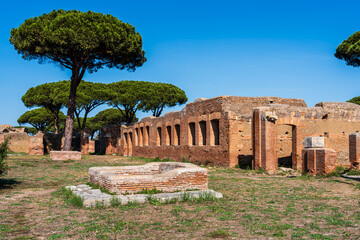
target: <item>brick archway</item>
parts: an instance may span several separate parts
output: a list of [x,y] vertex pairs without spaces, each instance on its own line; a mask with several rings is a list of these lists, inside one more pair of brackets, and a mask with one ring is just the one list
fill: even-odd
[[253,131],[253,152],[254,154],[253,169],[257,169],[262,168],[269,172],[273,172],[277,170],[278,166],[277,142],[278,138],[277,133],[277,126],[284,125],[288,125],[292,126],[292,138],[291,143],[292,147],[292,152],[291,156],[292,160],[292,169],[301,169],[301,150],[299,146],[299,131],[300,119],[296,118],[277,118],[276,116],[270,117],[272,116],[267,115],[266,109],[255,109],[253,115],[253,120],[252,125]]

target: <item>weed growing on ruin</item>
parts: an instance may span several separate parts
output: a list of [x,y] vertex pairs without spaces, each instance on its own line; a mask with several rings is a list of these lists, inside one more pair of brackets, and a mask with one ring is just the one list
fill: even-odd
[[150,196],[147,197],[148,202],[152,205],[157,205],[155,206],[164,205],[164,203],[162,203],[159,199],[155,198],[150,195]]
[[82,208],[83,206],[83,198],[74,194],[71,190],[70,188],[62,187],[58,192],[59,194],[57,195],[60,195],[64,197],[65,198],[65,202],[68,204],[74,205],[74,206]]
[[168,158],[161,159],[158,157],[154,158],[138,158],[144,160],[145,160],[146,163],[153,162],[173,162],[175,161]]
[[155,189],[157,188],[149,189],[145,189],[143,188],[142,190],[135,193],[136,194],[151,194],[149,195],[153,194],[162,193],[164,192],[160,190]]
[[199,194],[199,198],[194,198],[193,201],[197,203],[210,202],[218,201],[218,200],[213,193],[205,192]]
[[111,208],[112,207],[117,207],[121,205],[121,200],[118,198],[114,196],[113,196],[110,201]]
[[87,185],[94,189],[98,189],[102,192],[110,195],[116,195],[116,193],[113,193],[106,189],[101,186],[98,185],[90,182],[88,182]]

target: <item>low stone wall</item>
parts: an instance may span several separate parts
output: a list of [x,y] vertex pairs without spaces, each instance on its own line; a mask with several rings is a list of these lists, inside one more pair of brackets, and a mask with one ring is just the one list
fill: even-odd
[[83,201],[83,205],[86,207],[95,207],[98,205],[106,207],[111,206],[113,201],[119,203],[117,204],[125,205],[129,203],[144,203],[149,201],[150,199],[164,203],[171,201],[183,201],[186,199],[192,200],[193,199],[210,197],[216,199],[223,198],[222,194],[213,190],[188,191],[186,192],[164,193],[152,194],[144,194],[122,195],[110,195],[102,192],[98,189],[93,189],[87,185],[79,185],[77,186],[67,186],[66,188],[70,190],[77,196],[81,197]]
[[141,166],[119,167],[93,167],[89,169],[89,181],[93,183],[101,186],[110,191],[118,194],[123,193],[135,193],[145,189],[156,189],[164,192],[183,191],[192,189],[205,190],[208,188],[208,174],[206,169],[197,166],[193,164],[187,163],[163,162],[161,163],[151,163]]
[[75,151],[50,151],[50,159],[53,160],[81,160],[81,152]]

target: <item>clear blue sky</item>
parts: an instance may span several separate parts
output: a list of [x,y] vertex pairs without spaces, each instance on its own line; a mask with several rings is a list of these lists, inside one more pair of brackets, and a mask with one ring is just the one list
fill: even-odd
[[[131,73],[125,71],[104,69],[94,74],[86,74],[84,80],[107,83],[128,79],[172,83],[185,90],[190,101],[200,97],[209,98],[222,95],[249,96],[271,96],[304,98],[309,107],[320,101],[345,101],[360,94],[360,69],[351,67],[333,56],[336,48],[343,40],[360,29],[359,13],[360,1],[310,1],[306,0],[280,1],[259,0],[255,1],[186,1],[120,1],[73,1],[20,1],[13,2],[8,1],[0,3],[3,11],[0,17],[0,87],[0,124],[17,125],[16,119],[28,109],[22,104],[21,97],[30,87],[47,82],[70,79],[70,72],[61,70],[52,64],[39,64],[35,61],[24,61],[8,42],[10,30],[19,26],[25,19],[47,13],[54,9],[75,9],[83,11],[89,10],[112,14],[123,21],[134,25],[143,38],[144,48],[148,60],[142,67]],[[180,110],[182,106],[167,111]],[[148,114],[138,114],[142,118]]]

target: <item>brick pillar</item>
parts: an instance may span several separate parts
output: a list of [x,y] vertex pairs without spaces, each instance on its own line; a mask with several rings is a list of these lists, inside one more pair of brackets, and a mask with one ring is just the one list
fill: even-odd
[[262,165],[261,162],[262,164],[261,157],[262,159],[261,152],[262,152],[261,149],[261,125],[260,110],[256,109],[255,109],[253,113],[252,126],[252,131],[253,137],[252,135],[253,143],[253,147],[252,145],[253,150],[253,154],[254,158],[252,166],[253,169],[258,169],[263,166]]
[[268,121],[266,118],[266,114],[259,109],[255,109],[253,117],[253,141],[254,161],[253,165],[254,169],[262,168],[268,172],[272,173],[278,169],[277,159],[276,145],[277,139],[277,130],[276,125],[274,121]]
[[44,155],[44,135],[42,132],[38,132],[35,136],[29,136],[29,155]]
[[321,174],[326,174],[330,173],[336,169],[336,162],[337,158],[336,153],[333,149],[328,148],[324,148],[324,137],[306,137],[304,144],[305,148],[302,151],[303,173],[307,172],[312,175]]
[[349,135],[349,158],[351,166],[351,168],[356,168],[354,169],[360,170],[360,133],[357,132]]

